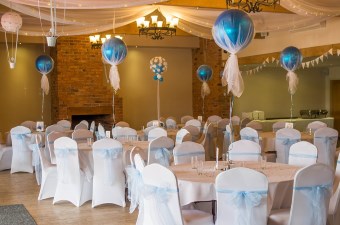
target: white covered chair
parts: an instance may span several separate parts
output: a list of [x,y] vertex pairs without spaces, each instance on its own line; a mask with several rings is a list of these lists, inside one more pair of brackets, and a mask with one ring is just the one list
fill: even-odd
[[196,119],[192,119],[188,121],[185,123],[185,126],[191,125],[197,127],[200,131],[202,126],[202,125],[200,121]]
[[85,124],[88,130],[89,124],[87,120],[83,120],[79,123]]
[[32,131],[36,130],[36,122],[34,121],[25,121],[20,124],[20,125],[28,128]]
[[268,225],[293,225],[312,224],[325,225],[327,218],[329,206],[329,202],[332,191],[333,176],[333,171],[326,165],[317,163],[300,169],[296,174],[294,179],[292,203],[290,209],[286,209],[272,210],[269,216]]
[[57,169],[56,165],[52,165],[48,160],[45,155],[43,150],[39,148],[39,153],[41,165],[41,173],[42,175],[40,189],[38,197],[38,200],[41,200],[54,197],[56,189],[57,183]]
[[93,184],[92,207],[107,203],[115,204],[124,207],[126,206],[125,199],[125,179],[122,155],[123,148],[121,142],[111,139],[102,139],[94,142],[92,147],[93,151],[93,159],[94,167]]
[[47,135],[52,132],[54,131],[58,132],[62,132],[66,130],[65,129],[63,126],[56,124],[52,124],[54,125],[51,125],[47,127],[46,127],[45,131],[45,135]]
[[322,128],[326,128],[327,126],[327,124],[323,122],[319,121],[312,121],[314,122],[310,122],[307,126],[307,130],[311,129],[312,134],[313,133],[318,129]]
[[229,146],[229,159],[235,161],[259,161],[261,158],[261,148],[259,144],[255,142],[247,140],[241,140],[233,142]]
[[240,130],[240,134],[241,140],[248,140],[253,141],[259,144],[260,144],[258,131],[250,127],[245,127]]
[[230,121],[228,120],[230,119],[221,119],[217,124],[217,137],[216,139],[217,147],[219,147],[221,154],[227,151],[227,149],[224,149],[224,133],[226,130],[226,125],[228,125]]
[[340,179],[340,155],[339,153],[336,163],[335,173],[334,186],[334,190],[336,190],[338,185],[339,185]]
[[217,217],[215,225],[246,225],[250,224],[255,225],[267,225],[267,206],[268,184],[267,178],[264,174],[251,169],[241,167],[228,170],[219,174],[216,178],[215,184],[217,201]]
[[308,142],[304,141],[301,141],[291,145],[289,152],[289,157],[288,164],[292,165],[301,166],[308,166],[316,163],[317,157],[317,150],[316,146]]
[[286,122],[284,121],[279,121],[274,123],[273,122],[272,128],[273,132],[275,132],[280,129],[285,128]]
[[[47,145],[45,145],[45,154],[47,149],[49,155],[50,156],[45,158],[51,163],[54,164],[56,164],[56,159],[54,149],[54,141],[59,138],[61,137],[65,137],[66,135],[66,134],[62,132],[58,132],[54,131],[50,133],[49,133],[46,138]],[[46,157],[46,154],[45,155]]]
[[314,145],[317,147],[318,151],[318,157],[317,162],[319,163],[323,163],[330,166],[333,170],[335,168],[334,163],[335,159],[335,155],[338,137],[338,131],[332,128],[324,127],[326,128],[321,128],[317,129],[314,133]]
[[95,127],[96,129],[95,125],[95,121],[92,121],[90,125],[90,129],[89,130],[93,133],[95,133]]
[[147,123],[147,127],[157,127],[162,126],[162,122],[159,120],[152,120],[148,122]]
[[99,123],[97,128],[98,130],[96,134],[96,140],[100,140],[105,138],[106,136],[104,127]]
[[246,127],[246,125],[252,121],[251,119],[246,117],[247,118],[243,118],[240,123],[240,127],[241,129],[245,127]]
[[84,123],[81,123],[77,124],[74,128],[74,130],[85,129],[83,130],[88,130],[88,126]]
[[77,142],[67,137],[62,137],[55,140],[54,145],[57,164],[57,170],[58,178],[55,195],[54,196],[53,204],[62,201],[68,201],[78,207],[88,201],[92,199],[92,181],[87,178],[84,172],[80,169],[78,153]]
[[179,130],[176,134],[176,138],[175,145],[181,144],[182,142],[187,141],[191,141],[192,139],[192,137],[188,130],[182,128],[182,129]]
[[142,225],[158,225],[162,224],[171,225],[214,225],[212,214],[197,210],[181,210],[176,177],[170,170],[158,164],[147,165],[143,170],[142,175],[144,185],[144,189],[142,201],[143,201],[143,214]]
[[163,137],[167,137],[167,131],[164,129],[160,127],[155,127],[157,128],[151,129],[148,133],[148,141],[151,141],[157,139],[155,138]]
[[199,140],[201,134],[199,128],[196,128],[198,127],[191,125],[187,125],[189,126],[184,126],[183,129],[186,129],[190,133],[192,137],[192,141],[196,141]]
[[233,125],[240,125],[240,117],[235,115],[236,116],[232,116],[231,119],[232,126]]
[[196,156],[198,160],[205,161],[205,152],[204,147],[200,144],[194,142],[188,141],[175,146],[173,150],[174,162],[175,165],[187,163],[190,163],[191,161],[191,157]]
[[181,124],[184,124],[188,121],[194,119],[194,117],[189,115],[184,115],[186,116],[182,116],[181,119]]
[[28,128],[24,126],[18,126],[11,129],[12,149],[13,153],[12,156],[11,169],[11,173],[22,172],[24,172],[33,173],[32,154],[32,150],[30,150],[29,145],[31,142],[31,130]]
[[275,148],[277,156],[276,162],[280,163],[284,163],[287,164],[288,162],[289,154],[289,150],[291,145],[300,141],[301,139],[301,135],[300,131],[297,130],[292,128],[282,128],[276,132],[275,143]]
[[11,164],[13,151],[12,150],[12,146],[0,145],[0,171],[4,170],[11,169]]
[[153,140],[149,143],[148,154],[148,165],[154,163],[158,163],[164,166],[168,167],[170,164],[171,155],[170,151],[173,149],[174,145],[174,141],[170,138],[163,136]]
[[120,121],[114,125],[116,126],[114,127],[130,127],[129,123],[128,123],[124,121]]
[[333,186],[335,191],[333,195],[331,196],[330,200],[328,216],[327,223],[329,225],[336,225],[340,224],[340,184],[339,186],[340,178],[340,162],[338,157],[337,164],[335,174],[334,184]]
[[209,124],[206,129],[203,130],[203,134],[201,138],[202,140],[198,140],[197,143],[199,143],[204,146],[205,152],[205,160],[208,161],[211,159],[213,159],[216,157],[215,144],[213,139],[213,135],[214,129],[213,124]]
[[210,123],[216,124],[221,120],[223,119],[219,116],[217,115],[212,115],[207,118],[207,122]]
[[165,122],[167,130],[168,129],[176,129],[177,125],[176,120],[173,118],[167,118]]
[[135,129],[128,127],[115,127],[112,131],[112,137],[120,141],[127,140],[137,140],[137,131]]
[[71,122],[67,120],[61,120],[57,122],[57,126],[58,125],[62,126],[65,130],[70,130],[71,128]]
[[87,138],[92,138],[93,140],[93,134],[90,130],[80,129],[78,130],[74,130],[72,133],[72,139],[76,141],[78,143],[87,143]]
[[245,127],[249,127],[254,129],[258,131],[262,131],[263,128],[261,123],[257,121],[251,121],[245,125],[247,126]]

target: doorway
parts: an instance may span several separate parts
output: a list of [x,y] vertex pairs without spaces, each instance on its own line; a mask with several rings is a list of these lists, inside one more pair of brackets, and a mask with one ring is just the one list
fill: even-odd
[[334,129],[336,129],[340,134],[340,80],[331,80],[330,91],[330,102],[331,116],[335,117],[334,118]]

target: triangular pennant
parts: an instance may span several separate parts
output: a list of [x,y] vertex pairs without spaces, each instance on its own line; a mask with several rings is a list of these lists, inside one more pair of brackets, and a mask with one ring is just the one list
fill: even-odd
[[311,66],[314,67],[314,60],[311,61]]
[[246,75],[250,74],[249,73],[249,71],[246,71]]
[[328,58],[328,52],[323,55],[324,56],[327,58]]
[[319,58],[316,58],[315,61],[317,65],[319,62]]
[[250,70],[250,76],[252,74],[252,70]]
[[263,66],[258,67],[262,70]]
[[256,69],[257,73],[259,71],[259,67],[257,67]]
[[333,49],[332,48],[327,52],[331,55],[333,55]]
[[322,56],[319,57],[321,61],[322,63],[324,59],[324,58],[323,54]]
[[305,64],[305,63],[302,63],[302,67],[304,70]]
[[306,67],[309,68],[310,62],[306,62]]
[[[274,59],[276,58],[272,57],[272,63],[276,60]],[[340,51],[340,50],[339,49],[339,51]]]
[[340,49],[337,49],[337,56],[340,56]]
[[269,63],[269,58],[270,57],[266,58],[265,62]]
[[266,61],[264,61],[263,60],[262,65],[265,65],[266,63]]

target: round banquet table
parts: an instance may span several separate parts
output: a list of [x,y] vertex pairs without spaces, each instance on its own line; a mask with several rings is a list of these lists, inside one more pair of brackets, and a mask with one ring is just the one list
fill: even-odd
[[[168,137],[175,141],[176,139],[176,135],[178,131],[178,129],[168,129],[166,130],[167,132],[167,137]],[[148,141],[144,139],[146,138],[143,130],[139,130],[138,132],[137,130],[137,135],[139,140],[144,141]]]
[[[256,162],[236,162],[232,166],[232,168],[242,166],[262,172],[267,176],[269,184],[268,199],[268,213],[272,209],[288,208],[291,205],[292,189],[294,177],[296,173],[301,167],[294,166],[286,164],[273,163],[267,162],[266,167],[263,171],[260,167],[260,163]],[[215,185],[215,179],[217,175],[223,171],[220,169],[212,176],[198,175],[196,169],[192,169],[190,164],[183,164],[179,165],[169,166],[177,177],[179,190],[180,202],[182,206],[199,201],[207,201],[216,200]],[[215,164],[215,161],[204,162],[204,167],[212,168]],[[222,168],[221,161],[219,168]]]

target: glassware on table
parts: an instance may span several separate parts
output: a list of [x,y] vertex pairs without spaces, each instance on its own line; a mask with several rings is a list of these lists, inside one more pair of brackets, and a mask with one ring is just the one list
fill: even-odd
[[191,168],[193,169],[197,169],[197,166],[198,160],[197,156],[191,156]]
[[197,163],[197,173],[198,175],[202,175],[203,173],[203,165],[204,167],[203,162],[202,160],[198,160]]
[[267,157],[266,156],[262,156],[260,160],[260,162],[261,170],[265,170],[266,168]]
[[92,146],[92,138],[87,138],[87,144],[88,146]]

